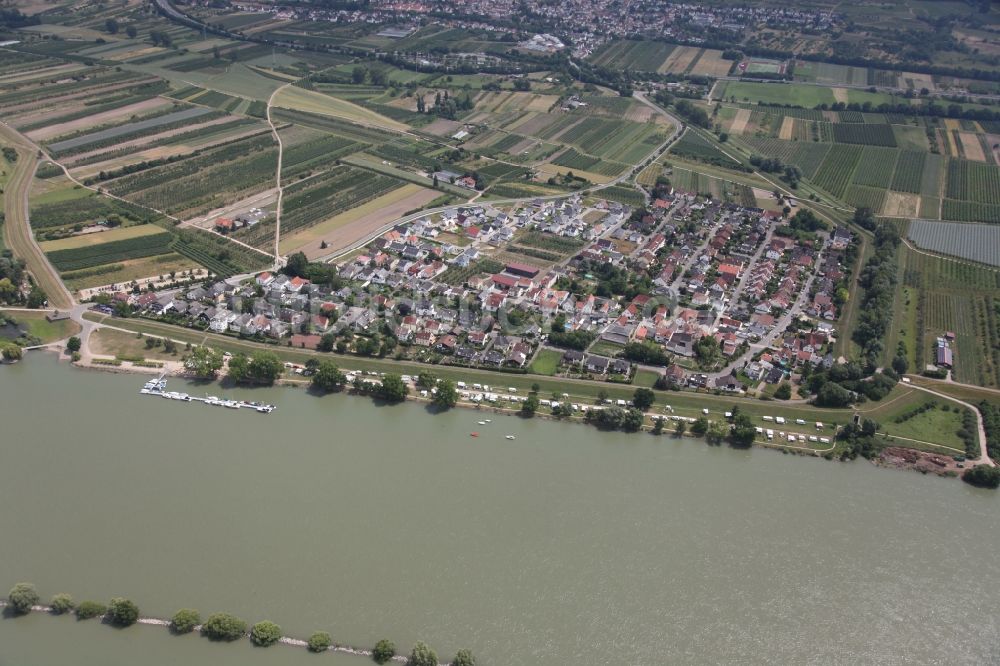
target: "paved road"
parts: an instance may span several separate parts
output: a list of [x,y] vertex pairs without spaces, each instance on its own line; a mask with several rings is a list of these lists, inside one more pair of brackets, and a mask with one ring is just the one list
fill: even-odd
[[36,242],[29,222],[29,192],[37,165],[37,152],[22,141],[20,135],[0,122],[0,134],[6,143],[17,147],[18,157],[4,194],[5,223],[3,227],[6,244],[16,256],[25,260],[27,268],[37,283],[46,293],[51,306],[60,309],[69,309],[74,303],[74,299]]
[[752,357],[756,353],[772,346],[777,339],[782,335],[794,317],[801,313],[809,294],[813,282],[816,274],[811,274],[802,287],[795,301],[775,323],[774,327],[757,343],[751,344],[746,352],[731,361],[723,370],[713,373],[706,373],[710,379],[722,377],[730,374],[733,369],[742,368]]

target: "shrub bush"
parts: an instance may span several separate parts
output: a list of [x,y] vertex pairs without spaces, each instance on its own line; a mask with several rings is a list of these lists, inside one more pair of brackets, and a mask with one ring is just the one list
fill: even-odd
[[202,626],[202,634],[212,640],[229,641],[233,641],[245,636],[247,629],[247,623],[243,620],[230,614],[224,613],[216,613],[209,616]]
[[267,647],[276,643],[281,637],[281,628],[276,624],[269,621],[262,621],[253,625],[250,636],[251,642],[255,645],[261,647]]
[[84,601],[77,605],[76,611],[76,615],[79,620],[84,620],[102,616],[106,613],[107,609],[105,605],[99,602],[93,601]]
[[135,603],[125,598],[116,597],[111,600],[108,607],[108,618],[110,622],[116,626],[123,627],[127,627],[132,625],[138,620],[139,614],[139,609]]
[[332,639],[329,633],[321,631],[313,633],[309,638],[307,646],[310,652],[322,652],[328,649],[332,643]]
[[182,634],[190,633],[201,621],[200,615],[197,610],[191,609],[181,609],[176,612],[171,620],[171,628],[175,633]]
[[40,598],[33,584],[29,583],[17,583],[10,591],[8,595],[8,601],[13,612],[21,615],[29,613],[34,605],[39,603]]
[[50,603],[51,612],[58,615],[67,613],[73,610],[75,606],[73,599],[69,594],[63,594],[55,594]]
[[382,639],[377,642],[374,648],[372,656],[374,661],[379,664],[384,664],[395,656],[395,646],[393,642],[386,639]]

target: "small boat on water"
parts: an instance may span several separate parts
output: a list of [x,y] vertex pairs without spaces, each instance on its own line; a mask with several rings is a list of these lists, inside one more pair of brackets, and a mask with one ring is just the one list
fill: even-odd
[[469,434],[471,435],[469,436],[474,437],[478,437],[479,435],[479,433],[477,432],[473,432]]
[[478,421],[478,424],[480,425],[484,425],[488,422],[484,421]]
[[506,435],[505,439],[506,438],[508,440],[515,440],[516,438],[516,436],[512,435]]
[[491,423],[491,420],[486,418],[485,423]]

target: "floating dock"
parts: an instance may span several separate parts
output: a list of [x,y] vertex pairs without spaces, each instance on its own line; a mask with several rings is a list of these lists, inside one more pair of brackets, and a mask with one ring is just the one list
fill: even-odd
[[184,392],[167,391],[165,375],[153,380],[147,381],[141,390],[140,394],[153,396],[185,402],[200,402],[207,405],[223,407],[233,409],[246,409],[262,413],[269,413],[275,410],[275,405],[261,403],[227,399],[209,395],[202,397],[192,396]]

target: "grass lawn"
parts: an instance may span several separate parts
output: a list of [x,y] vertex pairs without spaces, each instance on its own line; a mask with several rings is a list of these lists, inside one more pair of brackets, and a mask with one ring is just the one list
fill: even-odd
[[56,240],[43,242],[39,244],[42,251],[47,253],[57,250],[70,249],[96,245],[104,243],[158,234],[164,232],[161,227],[150,224],[142,224],[125,227],[119,227],[105,231],[84,234]]
[[610,342],[599,339],[593,343],[587,351],[588,353],[612,357],[616,355],[623,350],[623,346]]
[[122,66],[130,70],[135,70],[159,76],[179,86],[195,85],[204,88],[244,98],[266,101],[274,90],[283,85],[280,81],[263,76],[243,63],[233,63],[226,66],[224,71],[200,71],[180,72],[162,67],[129,63]]
[[974,404],[984,400],[1000,406],[1000,391],[949,383],[942,381],[918,376],[914,376],[911,381],[916,385],[923,386],[958,399]]
[[659,373],[649,370],[638,370],[635,374],[633,385],[640,387],[652,388],[657,380],[661,375]]
[[717,91],[716,95],[727,100],[735,97],[737,102],[762,102],[772,104],[788,104],[811,108],[824,103],[831,105],[837,101],[832,91],[828,88],[819,86],[776,83],[757,83],[742,81],[729,81]]
[[46,312],[28,312],[19,311],[6,313],[13,317],[22,328],[27,329],[28,334],[41,340],[41,344],[46,344],[72,336],[80,332],[80,326],[76,322],[67,319],[50,322],[46,318]]
[[885,103],[891,103],[900,98],[882,93],[872,93],[865,90],[826,87],[817,85],[776,83],[757,83],[745,81],[730,81],[716,92],[716,97],[728,100],[735,96],[737,102],[761,102],[769,104],[786,104],[808,108],[813,108],[821,104],[833,104],[837,101],[862,104],[869,101],[874,105]]
[[[882,423],[883,429],[890,437],[907,438],[924,442],[929,442],[964,451],[964,443],[956,434],[962,425],[962,406],[955,405],[960,411],[945,411],[939,408],[929,410],[901,423],[890,421]],[[902,440],[903,445],[910,446],[916,444]],[[938,399],[939,404],[947,401]],[[927,395],[928,401],[934,396]],[[950,407],[954,403],[948,403]]]
[[533,361],[528,368],[529,372],[536,374],[550,376],[555,374],[562,356],[560,351],[552,349],[541,349]]
[[35,180],[32,186],[31,202],[32,206],[47,204],[52,204],[95,196],[94,192],[78,185],[72,185],[70,181],[61,176],[58,180],[52,179],[45,181]]
[[914,126],[902,125],[893,125],[892,129],[899,148],[906,150],[923,151],[929,150],[929,146],[926,134],[923,128]]
[[165,360],[176,361],[180,360],[185,349],[180,345],[176,354],[170,354],[163,351],[162,345],[150,348],[146,347],[146,336],[140,340],[135,334],[106,328],[96,330],[91,334],[90,343],[92,353],[102,356],[108,356],[120,358],[143,358],[147,360]]
[[396,131],[405,131],[409,129],[406,125],[347,101],[318,92],[304,89],[293,86],[289,86],[281,90],[274,99],[274,105],[280,107],[323,115],[343,118],[364,125],[373,125]]

